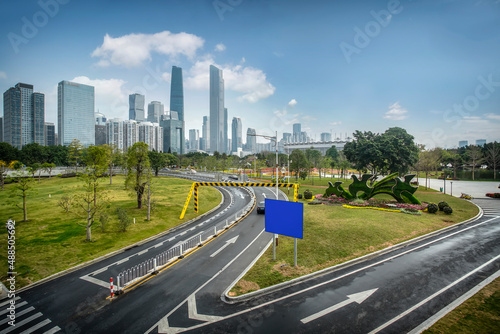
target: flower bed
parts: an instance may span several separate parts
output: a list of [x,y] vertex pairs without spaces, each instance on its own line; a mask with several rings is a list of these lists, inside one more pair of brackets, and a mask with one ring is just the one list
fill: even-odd
[[488,197],[495,198],[500,198],[500,193],[486,193],[487,198]]
[[335,205],[333,204],[347,205],[351,207],[375,207],[389,209],[393,210],[398,209],[423,210],[425,210],[428,205],[424,203],[420,205],[416,204],[403,203],[399,203],[395,200],[379,199],[370,199],[366,201],[361,202],[357,201],[348,201],[341,197],[337,197],[335,194],[329,197],[324,197],[320,193],[314,197],[320,201],[327,205]]

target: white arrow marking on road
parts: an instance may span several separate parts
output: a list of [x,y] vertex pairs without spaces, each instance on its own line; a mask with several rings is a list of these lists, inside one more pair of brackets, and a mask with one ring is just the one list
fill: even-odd
[[210,257],[214,257],[215,256],[224,249],[230,244],[234,244],[238,238],[238,235],[233,238],[228,240],[222,247],[210,255]]
[[370,290],[350,295],[347,295],[348,299],[321,311],[311,315],[305,318],[301,319],[301,322],[305,324],[309,322],[317,319],[325,315],[343,307],[351,303],[356,302],[360,304],[374,293],[378,288]]
[[265,193],[262,193],[262,196],[265,198],[267,198]]
[[197,309],[195,294],[192,294],[188,299],[188,315],[190,319],[213,322],[222,319],[223,317],[211,315],[198,314]]

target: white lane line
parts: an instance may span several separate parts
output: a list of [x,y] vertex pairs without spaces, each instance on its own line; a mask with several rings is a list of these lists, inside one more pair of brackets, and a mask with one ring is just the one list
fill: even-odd
[[49,319],[45,319],[45,320],[28,329],[23,331],[22,334],[28,334],[33,332],[37,330],[50,323],[52,321]]
[[373,334],[379,332],[387,327],[405,316],[434,298],[462,281],[473,274],[499,259],[500,259],[500,255],[499,255],[492,259],[470,272],[443,288],[426,298],[420,302],[399,315],[388,321],[382,325],[371,331],[369,334]]
[[92,275],[96,275],[105,271],[109,268],[108,267],[104,267],[91,273]]
[[8,328],[3,330],[2,333],[3,334],[4,334],[8,333],[17,328],[22,326],[27,323],[43,315],[39,312],[19,322],[16,322],[15,325],[17,326],[11,326]]
[[62,330],[57,326],[56,326],[51,329],[43,333],[44,334],[53,334]]
[[[31,306],[32,307],[30,307],[19,312],[16,312],[15,315],[17,318],[21,316],[34,310],[35,308]],[[2,325],[12,320],[8,317],[7,316],[4,320],[0,321],[0,325]]]
[[149,251],[149,247],[148,249],[146,249],[136,254],[138,255],[142,255],[148,252]]
[[175,236],[173,237],[172,237],[166,240],[169,242],[172,241],[177,237]]
[[94,284],[104,287],[108,289],[110,288],[110,282],[106,282],[95,278],[87,275],[83,276],[79,278],[82,279]]
[[154,248],[157,248],[163,245],[163,241],[162,243],[159,243],[154,246]]
[[182,236],[186,234],[188,232],[186,231],[183,232],[178,235],[181,236]]
[[114,265],[118,265],[123,263],[129,260],[129,257],[128,257],[126,258],[125,258],[121,260],[114,263]]
[[[14,304],[16,309],[23,306],[27,304],[27,303],[28,302],[24,301],[18,304]],[[0,316],[1,315],[5,314],[11,311],[7,308],[3,310],[0,312]],[[16,315],[18,314],[17,312]]]
[[484,280],[472,289],[462,295],[462,296],[451,303],[431,317],[407,334],[416,334],[421,333],[425,330],[429,328],[436,322],[474,295],[497,278],[500,277],[500,270],[495,273]]
[[[1,307],[2,307],[12,302],[10,301],[13,299],[10,299],[6,301],[1,303],[0,306]],[[18,296],[14,298],[14,301],[16,301],[20,299],[20,297]]]

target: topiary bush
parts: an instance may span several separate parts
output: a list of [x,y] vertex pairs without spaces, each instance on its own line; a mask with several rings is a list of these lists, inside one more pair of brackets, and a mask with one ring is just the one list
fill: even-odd
[[449,207],[449,204],[447,202],[443,201],[442,201],[438,203],[439,211],[444,211],[442,210],[446,207]]
[[307,190],[305,191],[304,192],[304,199],[312,199],[313,195],[312,191],[308,190]]
[[430,203],[427,207],[427,209],[428,213],[435,214],[439,209],[438,205],[434,203]]
[[443,208],[443,212],[446,214],[451,214],[453,211],[451,207],[449,206],[447,206]]
[[298,199],[302,199],[302,194],[298,193],[297,196]]

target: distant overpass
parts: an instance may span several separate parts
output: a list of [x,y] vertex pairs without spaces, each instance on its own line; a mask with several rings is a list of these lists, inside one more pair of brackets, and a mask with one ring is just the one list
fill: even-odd
[[321,142],[317,142],[295,143],[285,143],[284,146],[285,154],[290,154],[293,150],[298,149],[304,151],[308,149],[312,148],[319,151],[325,156],[327,150],[333,146],[335,146],[339,151],[343,149],[345,144],[351,140],[346,141],[336,140],[337,141]]

